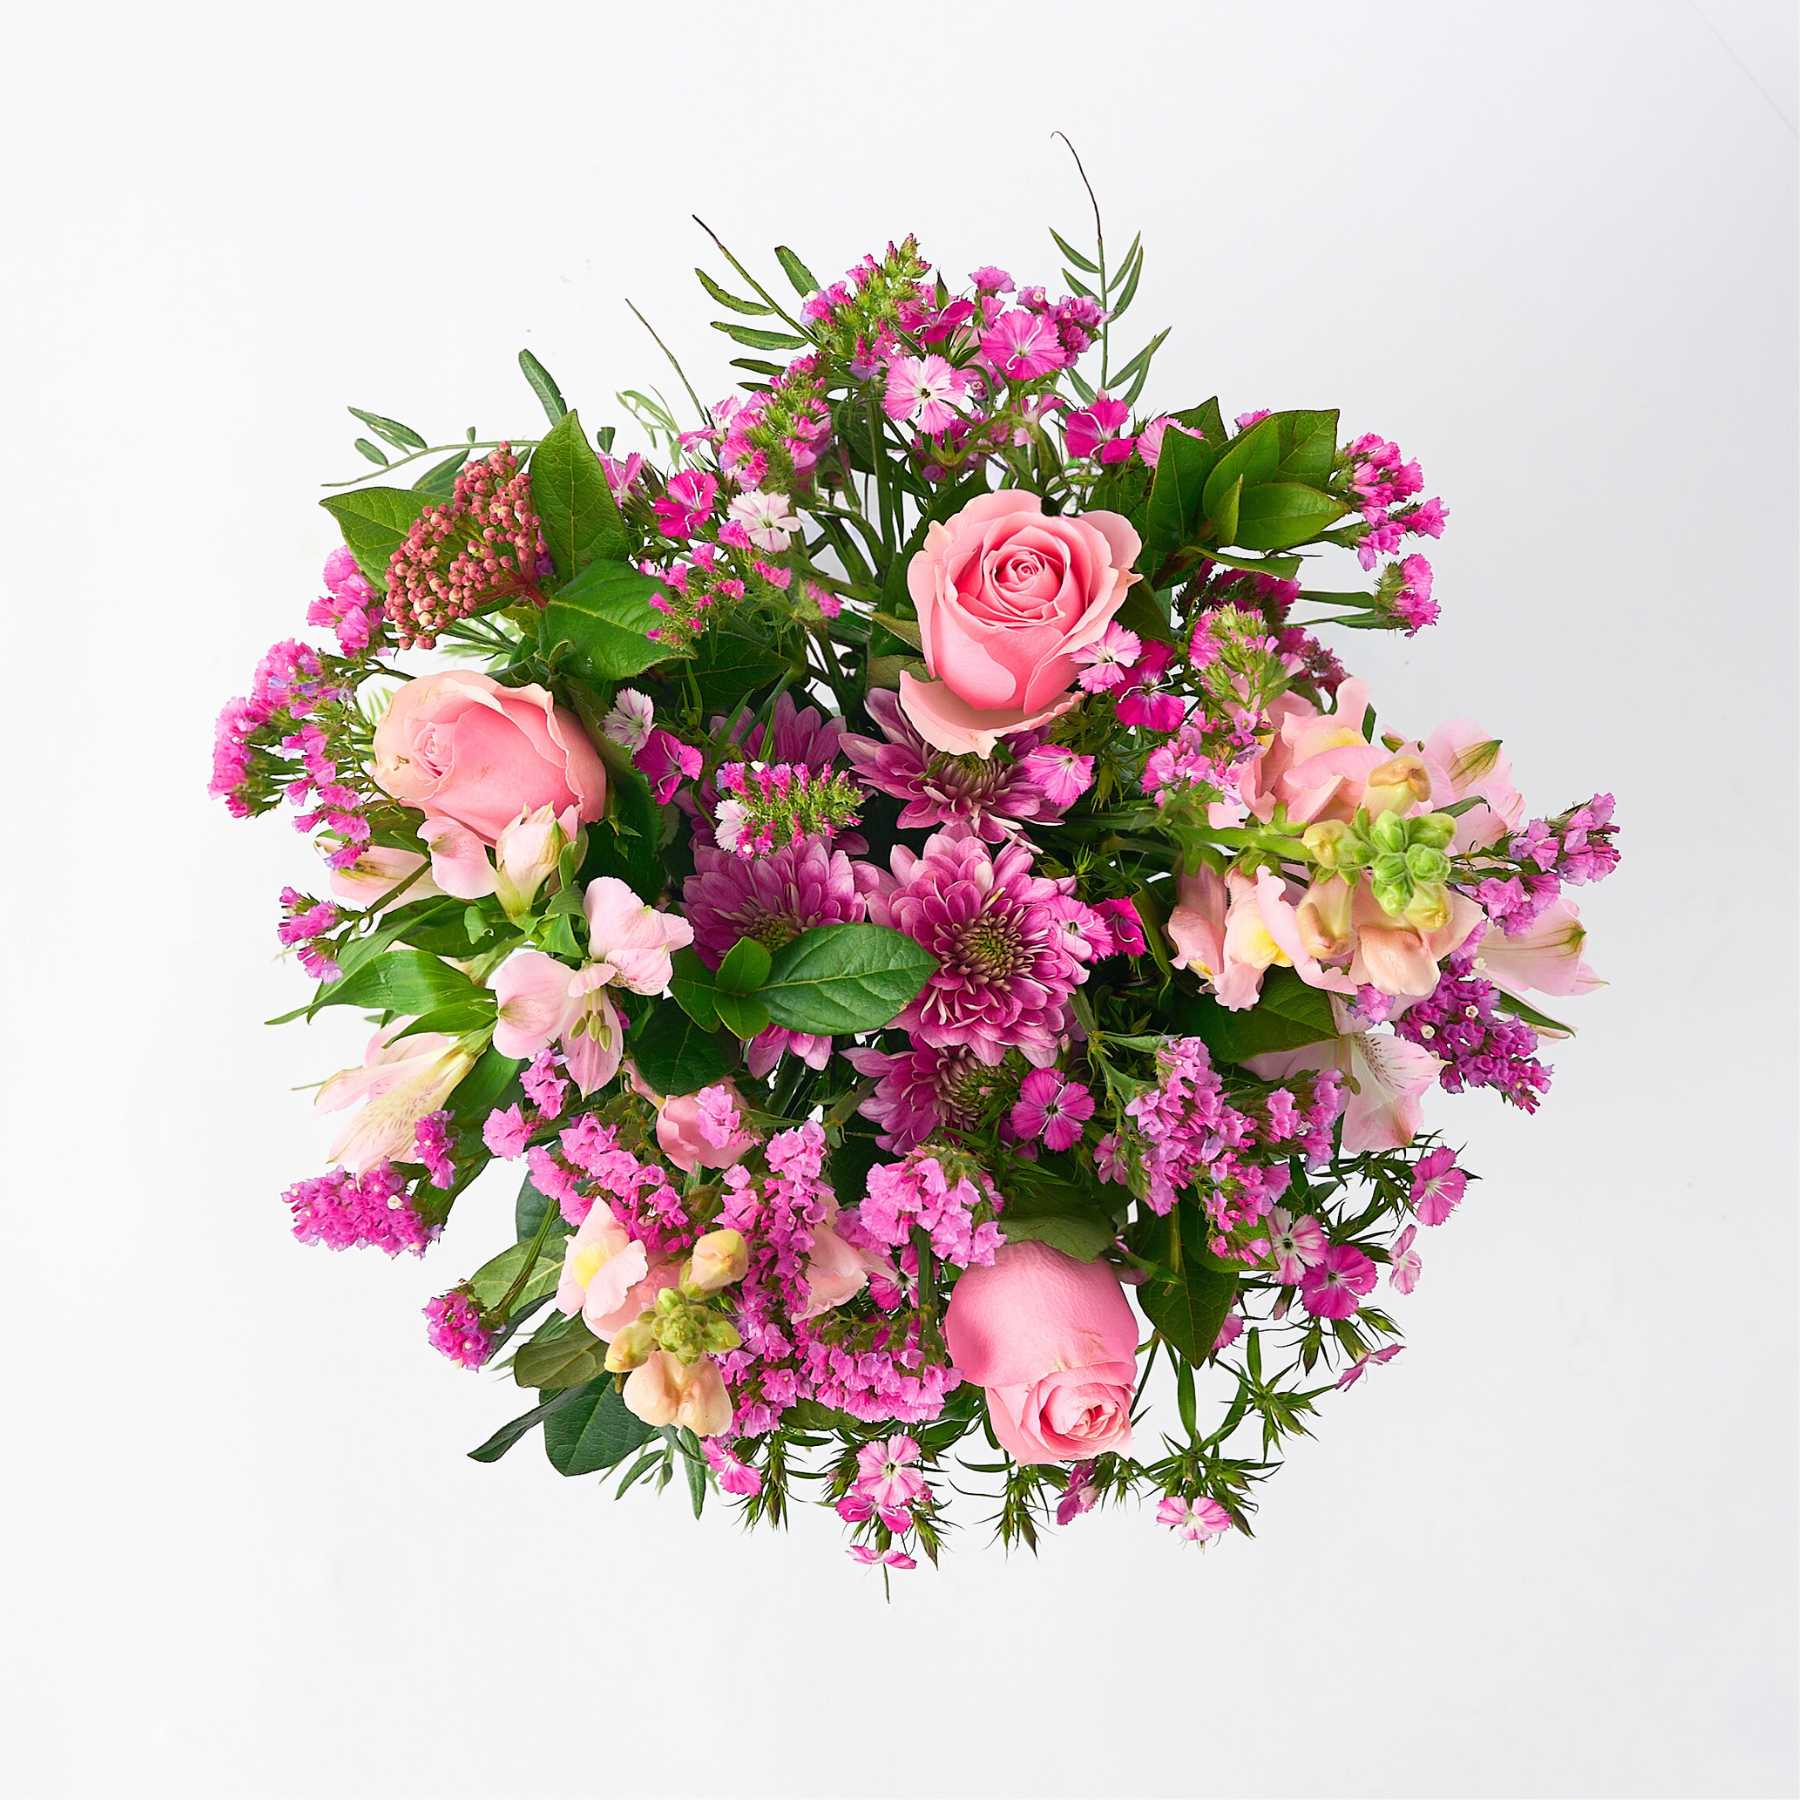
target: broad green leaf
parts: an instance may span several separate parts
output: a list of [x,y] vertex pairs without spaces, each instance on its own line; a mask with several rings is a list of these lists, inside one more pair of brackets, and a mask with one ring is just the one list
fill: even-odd
[[1009,1172],[1002,1184],[1006,1202],[997,1222],[1008,1241],[1038,1241],[1082,1261],[1093,1261],[1113,1242],[1118,1230],[1110,1214],[1091,1196],[1072,1184],[1043,1179],[1027,1183],[1014,1172]]
[[540,401],[552,426],[556,425],[568,410],[558,385],[543,364],[527,349],[522,349],[518,354],[519,367]]
[[492,1109],[506,1102],[506,1095],[519,1074],[520,1060],[505,1055],[490,1045],[452,1094],[448,1103],[458,1126],[463,1129],[479,1129]]
[[1138,1305],[1164,1338],[1191,1363],[1201,1363],[1212,1353],[1213,1345],[1236,1296],[1239,1278],[1237,1272],[1226,1272],[1198,1264],[1185,1263],[1179,1274],[1161,1273],[1152,1276],[1137,1289]]
[[699,689],[702,708],[728,715],[739,703],[770,683],[791,666],[791,658],[782,654],[770,639],[714,625],[699,638],[691,671]]
[[1257,1005],[1241,1011],[1228,1010],[1208,996],[1181,995],[1172,1011],[1178,1027],[1201,1037],[1215,1060],[1240,1064],[1254,1055],[1297,1049],[1338,1036],[1327,992],[1306,985],[1292,970],[1271,970],[1265,978]]
[[741,1041],[748,1042],[769,1026],[771,1019],[770,1010],[759,995],[733,993],[722,989],[715,994],[714,999],[721,1024]]
[[519,1385],[541,1389],[573,1387],[594,1380],[603,1373],[607,1344],[593,1335],[579,1316],[566,1322],[558,1314],[547,1327],[521,1346],[513,1360],[514,1379]]
[[669,658],[670,650],[646,634],[666,621],[666,616],[650,605],[651,597],[662,591],[658,583],[621,560],[592,561],[551,597],[545,612],[546,641],[551,645],[566,641],[573,649],[579,669],[601,682],[625,679]]
[[[467,1280],[467,1285],[482,1309],[490,1309],[498,1305],[511,1289],[536,1247],[528,1240],[510,1246],[476,1270]],[[555,1291],[559,1283],[564,1257],[564,1242],[553,1233],[537,1251],[531,1273],[513,1304],[527,1306]]]
[[1168,607],[1164,596],[1146,579],[1134,583],[1127,591],[1126,597],[1115,616],[1117,624],[1141,637],[1153,638],[1166,643],[1171,641],[1173,633]]
[[673,970],[670,987],[677,1004],[705,1033],[715,1031],[718,1025],[717,982],[712,971],[708,969],[690,945],[677,951],[672,958]]
[[1215,452],[1221,452],[1227,443],[1227,433],[1218,397],[1214,396],[1194,407],[1173,414],[1178,423],[1200,430]]
[[800,934],[778,953],[760,996],[775,1022],[791,1030],[821,1035],[874,1031],[887,1024],[911,1002],[937,967],[936,959],[914,940],[893,929],[872,923],[843,923],[815,927]]
[[1192,542],[1201,519],[1207,472],[1217,454],[1217,448],[1171,427],[1164,435],[1146,514],[1145,547],[1141,562],[1148,582],[1168,555]]
[[390,556],[404,541],[414,521],[433,502],[430,494],[411,489],[372,487],[327,496],[319,504],[333,516],[362,573],[378,588],[384,588]]
[[725,992],[734,995],[754,995],[768,977],[772,963],[771,952],[755,938],[745,937],[738,940],[722,960],[716,973],[716,986]]
[[436,956],[415,948],[396,948],[370,960],[323,990],[316,1003],[316,1008],[349,1005],[393,1015],[418,1015],[454,1003],[473,999],[483,992],[460,970]]
[[577,412],[566,412],[534,450],[530,464],[532,498],[538,512],[545,540],[558,575],[566,581],[593,563],[604,560],[623,564],[629,549],[629,539],[596,454],[588,443]]
[[[1270,480],[1276,475],[1280,450],[1279,421],[1272,416],[1260,421],[1232,440],[1218,457],[1206,479],[1203,503],[1207,516],[1217,521],[1227,492],[1233,483],[1241,479],[1246,486]],[[1228,535],[1221,533],[1221,541],[1230,541]]]
[[[1244,477],[1239,475],[1217,493],[1216,504],[1209,503],[1202,530],[1208,541],[1225,542],[1237,542]],[[1209,480],[1209,494],[1213,491]]]
[[703,1029],[677,1004],[653,1001],[630,1037],[629,1053],[645,1082],[664,1095],[685,1095],[719,1082],[737,1065],[740,1056],[735,1042]]
[[1336,455],[1339,415],[1336,409],[1289,411],[1275,414],[1279,444],[1278,470],[1282,477],[1316,485],[1324,481],[1329,474]]
[[559,1408],[545,1421],[544,1438],[548,1458],[561,1475],[575,1477],[613,1467],[655,1435],[654,1429],[640,1421],[625,1407],[617,1384],[609,1375],[582,1388],[567,1406]]
[[408,451],[424,450],[428,447],[426,439],[410,427],[396,421],[357,407],[348,407],[350,413],[373,430],[385,441],[397,448]]
[[521,1243],[534,1238],[542,1222],[546,1211],[555,1210],[557,1203],[537,1188],[527,1175],[522,1181],[514,1206],[514,1220],[515,1232]]
[[820,290],[820,283],[792,249],[784,245],[776,245],[774,252],[796,293],[803,299]]
[[1282,550],[1315,538],[1350,509],[1324,491],[1297,482],[1273,481],[1245,489],[1238,504],[1236,527],[1229,540],[1242,548],[1256,550]]

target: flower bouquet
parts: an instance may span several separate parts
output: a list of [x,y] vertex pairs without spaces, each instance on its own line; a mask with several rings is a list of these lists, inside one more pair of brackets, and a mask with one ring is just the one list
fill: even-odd
[[[1429,1096],[1487,1087],[1529,1113],[1549,1083],[1539,1043],[1566,1030],[1542,1010],[1593,987],[1571,889],[1617,865],[1610,796],[1529,819],[1498,738],[1469,722],[1390,722],[1319,632],[1420,631],[1439,614],[1422,542],[1448,518],[1402,450],[1323,409],[1225,414],[1216,398],[1166,411],[1141,404],[1163,332],[1128,353],[1119,338],[1144,266],[1141,241],[1112,256],[1096,211],[1087,248],[1052,234],[1065,266],[1057,292],[986,266],[952,286],[908,238],[823,285],[784,247],[767,283],[728,250],[702,281],[745,379],[717,405],[618,395],[640,448],[587,425],[534,356],[519,358],[549,420],[539,436],[433,445],[406,424],[355,408],[369,472],[324,499],[340,539],[306,619],[320,640],[277,643],[219,722],[212,789],[240,817],[288,806],[324,857],[318,880],[282,894],[278,935],[317,986],[293,1018],[366,1014],[362,1062],[324,1081],[316,1105],[342,1119],[327,1167],[284,1194],[301,1242],[421,1254],[447,1234],[461,1274],[426,1309],[430,1344],[465,1368],[503,1370],[531,1402],[471,1454],[489,1462],[536,1433],[557,1472],[728,1497],[750,1522],[781,1524],[797,1498],[834,1508],[860,1561],[898,1570],[939,1552],[952,1488],[985,1493],[1006,1544],[1134,1494],[1185,1541],[1248,1530],[1257,1487],[1324,1401],[1400,1351],[1388,1301],[1420,1280],[1419,1232],[1449,1220],[1472,1178],[1427,1119]],[[516,1164],[511,1219],[463,1197],[493,1162]]]

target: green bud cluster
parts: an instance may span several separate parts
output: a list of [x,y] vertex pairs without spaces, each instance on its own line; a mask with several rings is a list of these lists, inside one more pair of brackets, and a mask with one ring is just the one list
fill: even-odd
[[704,1354],[729,1351],[740,1346],[741,1336],[727,1318],[681,1287],[670,1287],[659,1292],[649,1321],[657,1346],[691,1365]]
[[1446,884],[1452,868],[1447,852],[1456,832],[1456,819],[1442,812],[1407,819],[1391,810],[1372,817],[1361,808],[1351,822],[1326,821],[1308,827],[1302,841],[1320,868],[1354,877],[1367,870],[1375,899],[1386,914],[1428,931],[1442,925],[1450,915]]

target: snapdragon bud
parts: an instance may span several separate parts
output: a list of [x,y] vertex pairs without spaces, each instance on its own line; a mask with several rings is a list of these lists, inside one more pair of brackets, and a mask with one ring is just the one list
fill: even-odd
[[730,1227],[706,1233],[694,1244],[684,1283],[698,1293],[707,1294],[742,1280],[748,1268],[748,1246],[741,1233]]
[[1430,776],[1422,759],[1414,754],[1399,754],[1370,772],[1365,785],[1363,803],[1372,814],[1400,813],[1429,800],[1431,789]]
[[632,1370],[644,1363],[657,1347],[654,1319],[647,1314],[616,1332],[609,1344],[603,1366],[609,1371],[615,1373]]
[[1416,886],[1403,908],[1403,915],[1407,923],[1422,931],[1437,931],[1449,923],[1451,912],[1448,890],[1440,882]]
[[1438,812],[1408,820],[1409,841],[1436,850],[1448,850],[1455,837],[1457,821],[1451,814]]
[[1414,843],[1406,853],[1406,863],[1409,874],[1414,882],[1420,884],[1440,884],[1447,880],[1451,869],[1450,861],[1443,851],[1421,843]]
[[1374,817],[1368,829],[1368,835],[1378,852],[1404,852],[1408,842],[1407,822],[1397,813],[1389,811]]
[[1361,848],[1350,825],[1338,820],[1327,820],[1308,825],[1302,835],[1302,841],[1310,857],[1323,869],[1332,870],[1360,867]]

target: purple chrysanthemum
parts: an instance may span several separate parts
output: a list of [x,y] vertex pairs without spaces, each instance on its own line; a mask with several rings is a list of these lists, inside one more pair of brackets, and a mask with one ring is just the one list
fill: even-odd
[[[695,848],[696,871],[683,885],[683,911],[694,932],[694,948],[705,964],[715,968],[739,938],[752,937],[774,952],[805,930],[823,924],[862,921],[867,915],[867,891],[879,877],[869,864],[853,864],[842,849],[829,849],[817,838],[748,860],[709,844]],[[771,1025],[751,1041],[745,1057],[752,1074],[764,1075],[788,1049],[814,1067],[823,1067],[830,1054],[830,1038],[799,1034]]]
[[901,1154],[942,1133],[971,1130],[985,1107],[1005,1084],[995,1071],[964,1049],[940,1049],[922,1046],[894,1054],[871,1047],[849,1047],[841,1053],[862,1075],[876,1080],[875,1091],[860,1104],[860,1113],[881,1128],[876,1143],[885,1150]]
[[939,1049],[968,1048],[983,1064],[996,1065],[1014,1048],[1039,1067],[1052,1063],[1067,1022],[1068,996],[1086,977],[1086,969],[1069,951],[1058,902],[1073,886],[1072,879],[1052,880],[1032,874],[1032,851],[1016,840],[990,851],[969,825],[958,823],[932,835],[921,854],[896,846],[891,857],[892,872],[868,898],[869,918],[905,932],[933,953],[939,966],[919,994],[892,1023],[921,1044]]
[[860,776],[870,786],[906,802],[898,822],[901,829],[922,829],[965,821],[989,842],[1001,842],[1025,820],[1051,821],[1061,817],[1067,805],[1056,805],[1023,759],[1042,742],[1040,733],[1017,736],[989,759],[942,754],[930,748],[901,712],[895,691],[880,689],[870,691],[864,704],[887,741],[854,734],[843,735],[841,747]]

